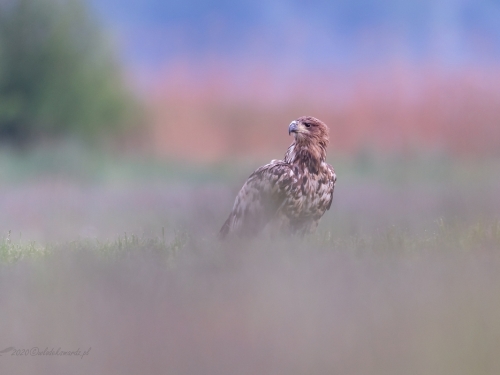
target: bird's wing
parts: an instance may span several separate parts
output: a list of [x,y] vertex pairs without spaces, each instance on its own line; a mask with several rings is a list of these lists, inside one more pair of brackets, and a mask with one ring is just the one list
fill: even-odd
[[330,174],[329,178],[331,182],[330,181],[331,191],[330,198],[326,208],[326,210],[329,210],[330,209],[333,198],[333,196],[335,185],[337,178],[336,174],[333,167],[329,164],[327,164],[328,173]]
[[224,238],[227,234],[232,233],[245,236],[251,236],[256,234],[261,231],[272,218],[278,209],[292,192],[293,187],[297,181],[295,174],[289,164],[282,161],[272,161],[272,162],[257,169],[248,179],[241,189],[237,196],[231,213],[220,231],[219,237]]

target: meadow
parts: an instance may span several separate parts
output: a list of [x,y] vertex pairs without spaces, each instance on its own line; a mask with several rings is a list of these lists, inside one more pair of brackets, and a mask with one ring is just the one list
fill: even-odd
[[[498,6],[488,1],[385,2],[211,1],[174,1],[0,0],[0,374],[94,374],[243,375],[247,374],[436,375],[500,374],[500,90]],[[329,162],[334,165],[338,178],[333,203],[315,235],[303,238],[265,233],[248,241],[215,239],[240,187],[253,170],[269,160],[282,157],[291,140],[287,124],[302,115],[314,115],[330,126]]]
[[[463,159],[431,154],[407,156],[361,153],[356,157],[330,156],[339,177],[332,209],[325,216],[316,235],[309,238],[273,238],[267,235],[247,241],[218,242],[215,236],[231,207],[237,190],[253,169],[265,160],[199,165],[93,152],[74,146],[63,148],[40,149],[26,155],[5,151],[0,160],[0,233],[0,329],[2,341],[0,364],[3,373],[74,374],[424,374],[497,374],[500,370],[500,272],[500,198],[500,168],[497,159]],[[35,354],[62,351],[89,351],[85,356]]]

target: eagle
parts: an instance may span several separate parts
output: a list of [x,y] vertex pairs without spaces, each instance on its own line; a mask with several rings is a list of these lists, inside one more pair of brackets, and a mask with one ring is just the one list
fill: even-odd
[[335,184],[337,178],[333,167],[326,162],[326,151],[329,141],[329,129],[323,122],[316,118],[309,116],[303,116],[291,122],[288,128],[288,133],[294,135],[294,141],[287,150],[283,160],[274,160],[254,171],[249,177],[237,195],[231,213],[219,232],[219,238],[223,239],[233,234],[239,237],[251,237],[256,235],[264,229],[268,224],[280,233],[285,234],[297,234],[301,236],[315,232],[320,219],[331,206]]

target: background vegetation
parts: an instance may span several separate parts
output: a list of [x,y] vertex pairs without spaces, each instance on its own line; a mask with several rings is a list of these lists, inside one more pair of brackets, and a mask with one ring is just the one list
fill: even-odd
[[9,0],[0,2],[0,138],[18,145],[55,136],[70,135],[93,139],[130,124],[135,104],[124,83],[121,69],[96,17],[90,13],[87,4],[78,0]]

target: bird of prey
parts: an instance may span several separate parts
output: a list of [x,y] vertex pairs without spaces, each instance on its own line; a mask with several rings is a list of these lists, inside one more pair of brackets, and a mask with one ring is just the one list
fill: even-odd
[[277,231],[283,234],[297,234],[302,235],[313,233],[316,229],[320,219],[331,206],[336,178],[333,167],[326,162],[326,151],[329,141],[329,134],[328,127],[321,121],[316,118],[308,116],[303,116],[291,122],[288,128],[289,135],[293,133],[294,141],[289,147],[283,160],[273,160],[252,173],[239,192],[235,200],[231,213],[219,232],[219,238],[223,239],[229,235],[235,235],[239,237],[248,237],[255,236],[269,224],[273,231]]

